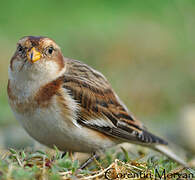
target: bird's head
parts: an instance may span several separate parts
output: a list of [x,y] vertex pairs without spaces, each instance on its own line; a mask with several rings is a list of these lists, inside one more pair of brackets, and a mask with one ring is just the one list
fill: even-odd
[[26,79],[28,78],[34,80],[38,80],[44,78],[54,77],[64,68],[65,64],[65,62],[63,56],[59,47],[54,41],[49,38],[45,37],[29,36],[25,36],[18,41],[16,51],[11,59],[10,63],[9,72],[13,79],[14,78]]

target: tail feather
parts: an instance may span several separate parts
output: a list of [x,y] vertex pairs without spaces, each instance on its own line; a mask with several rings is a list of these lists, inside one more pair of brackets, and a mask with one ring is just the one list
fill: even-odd
[[159,152],[165,155],[174,161],[175,161],[180,164],[186,168],[188,168],[189,167],[187,163],[178,156],[169,148],[168,143],[169,142],[167,142],[161,138],[145,130],[143,130],[141,136],[139,136],[142,141],[143,141],[143,145],[147,146],[147,143],[152,143],[148,146]]
[[142,137],[140,139],[145,143],[159,144],[168,145],[168,142],[167,142],[161,138],[145,130],[142,130],[142,134],[138,137]]
[[186,168],[189,168],[189,165],[183,160],[179,157],[172,151],[171,150],[168,146],[162,145],[156,145],[152,148],[155,150],[163,154],[164,154],[174,161],[175,161]]

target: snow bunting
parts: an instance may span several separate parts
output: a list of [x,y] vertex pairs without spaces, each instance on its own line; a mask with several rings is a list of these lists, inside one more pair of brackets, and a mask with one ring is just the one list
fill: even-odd
[[11,59],[9,69],[9,78],[7,91],[9,99],[9,103],[13,111],[15,116],[19,121],[27,132],[35,139],[41,143],[51,148],[55,145],[62,151],[66,150],[71,151],[93,153],[101,152],[108,148],[124,142],[128,142],[149,147],[165,154],[181,164],[186,164],[167,148],[167,142],[149,132],[129,111],[116,94],[107,80],[102,74],[85,64],[79,61],[64,57],[58,45],[50,38],[44,37],[26,36],[19,40],[16,51]]

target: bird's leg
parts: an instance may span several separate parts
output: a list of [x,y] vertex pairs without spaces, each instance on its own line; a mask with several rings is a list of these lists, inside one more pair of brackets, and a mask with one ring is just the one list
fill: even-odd
[[62,157],[66,156],[67,152],[72,160],[73,159],[74,153],[75,152],[69,151],[64,151],[62,154],[61,158],[64,158]]
[[95,153],[93,153],[91,157],[84,162],[80,167],[79,169],[81,169],[81,170],[88,166],[94,159],[98,159],[99,157],[100,156]]
[[74,159],[74,152],[70,151],[69,150],[69,155],[73,163]]
[[62,159],[65,157],[68,152],[69,151],[64,151],[61,156]]

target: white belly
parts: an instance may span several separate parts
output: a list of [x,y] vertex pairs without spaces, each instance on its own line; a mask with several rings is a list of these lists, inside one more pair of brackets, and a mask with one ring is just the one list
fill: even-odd
[[117,144],[109,139],[111,138],[105,138],[97,135],[99,134],[93,130],[83,127],[76,126],[74,123],[70,123],[70,119],[66,119],[66,117],[63,117],[59,111],[58,112],[59,108],[55,106],[50,106],[50,108],[41,108],[35,110],[35,112],[30,115],[27,115],[15,113],[16,117],[21,123],[22,125],[29,134],[31,136],[39,142],[52,148],[55,145],[62,151],[68,150],[80,152],[93,152],[110,147]]

